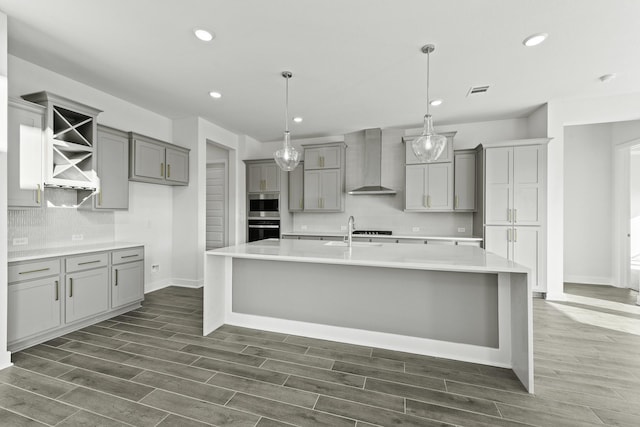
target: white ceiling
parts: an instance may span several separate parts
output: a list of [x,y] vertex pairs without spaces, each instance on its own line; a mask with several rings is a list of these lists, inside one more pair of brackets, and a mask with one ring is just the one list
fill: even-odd
[[[295,75],[290,82],[290,114],[305,117],[302,124],[290,124],[293,138],[341,134],[370,127],[420,127],[426,104],[426,56],[419,51],[423,44],[436,43],[436,50],[431,56],[431,98],[444,98],[444,104],[432,109],[435,125],[523,117],[550,99],[601,96],[640,91],[640,0],[627,0],[179,0],[0,0],[0,9],[9,15],[9,53],[171,118],[199,115],[228,129],[264,141],[279,139],[284,127],[284,80],[279,73],[288,69]],[[549,32],[549,39],[540,46],[525,49],[521,40],[535,32]],[[191,30],[204,26],[218,35],[210,44],[195,39]],[[466,98],[470,86],[491,84],[488,94]],[[598,82],[599,75],[617,72],[617,78],[605,84]],[[210,90],[220,91],[224,96],[216,101],[207,96]]]

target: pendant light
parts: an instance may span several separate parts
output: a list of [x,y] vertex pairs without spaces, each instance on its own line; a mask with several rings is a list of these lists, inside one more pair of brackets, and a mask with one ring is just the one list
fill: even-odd
[[415,155],[423,162],[432,162],[438,159],[445,149],[447,141],[446,137],[442,135],[436,134],[433,127],[432,118],[429,111],[430,102],[429,93],[429,72],[430,66],[429,62],[430,54],[436,49],[432,43],[422,46],[421,51],[427,55],[427,112],[424,118],[424,125],[422,134],[412,141],[412,148]]
[[300,152],[291,146],[290,139],[288,111],[288,94],[289,80],[292,76],[291,71],[284,71],[280,74],[286,79],[285,126],[283,147],[274,153],[274,158],[279,167],[284,171],[291,171],[295,169],[299,163],[300,159]]

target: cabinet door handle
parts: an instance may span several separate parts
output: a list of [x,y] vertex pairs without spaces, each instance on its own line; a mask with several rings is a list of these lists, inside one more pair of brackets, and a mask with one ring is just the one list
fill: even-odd
[[517,209],[513,209],[513,221],[514,223],[517,222]]
[[514,229],[514,237],[513,241],[516,242],[517,242],[517,229]]
[[118,269],[115,269],[115,281],[114,285],[117,286],[118,286]]
[[430,208],[431,206],[431,197],[429,194],[427,197],[427,207]]
[[507,229],[507,241],[510,242],[511,242],[511,229]]
[[161,168],[160,168],[161,170],[161,177],[164,177],[164,163],[161,163],[160,167],[161,166]]
[[36,201],[39,206],[41,203],[41,185],[39,184],[37,184],[36,197]]
[[69,278],[70,288],[69,297],[72,298],[73,296],[73,279],[71,278]]
[[511,209],[507,209],[507,222],[511,222]]
[[48,267],[46,268],[45,268],[33,270],[21,272],[17,273],[19,274],[29,274],[39,272],[47,271],[51,268]]
[[84,265],[96,263],[100,262],[100,260],[94,260],[90,261],[82,262],[78,263],[78,265]]
[[123,259],[136,257],[139,255],[137,254],[131,254],[133,255],[128,255],[120,257]]
[[102,204],[102,191],[100,190],[98,194],[98,205],[101,206]]
[[171,177],[170,176],[170,164],[167,164],[167,178]]
[[301,198],[299,205],[300,209],[303,209],[303,201]]
[[59,282],[57,279],[55,282],[55,301],[58,301],[59,299]]
[[455,209],[457,209],[459,204],[459,200],[458,195],[455,195],[454,206]]

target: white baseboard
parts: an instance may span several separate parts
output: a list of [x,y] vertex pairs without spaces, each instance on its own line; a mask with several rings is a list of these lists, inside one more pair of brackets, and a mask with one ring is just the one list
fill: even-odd
[[546,295],[546,300],[553,301],[565,301],[567,300],[566,295],[562,292],[555,292],[551,293],[547,292]]
[[11,357],[11,352],[7,351],[2,351],[0,355],[0,370],[4,369],[8,367],[12,366]]
[[204,279],[197,280],[187,279],[175,279],[175,278],[171,280],[171,285],[174,286],[192,288],[200,288],[204,286]]
[[170,279],[165,279],[154,282],[148,283],[145,284],[144,294],[155,291],[171,286],[172,282]]
[[167,287],[172,286],[191,288],[201,288],[204,284],[204,280],[176,279],[165,279],[154,282],[145,284],[144,294],[151,292],[159,290]]
[[600,285],[606,285],[613,286],[613,281],[611,277],[591,276],[568,275],[564,275],[564,282],[569,283],[585,284]]

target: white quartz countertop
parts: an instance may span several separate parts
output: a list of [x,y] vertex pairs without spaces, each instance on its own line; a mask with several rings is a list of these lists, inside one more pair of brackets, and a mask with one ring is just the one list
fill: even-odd
[[474,246],[440,245],[422,245],[395,243],[379,243],[375,245],[355,245],[350,248],[343,246],[336,246],[336,242],[309,240],[270,239],[207,251],[207,256],[223,256],[239,258],[312,263],[337,264],[413,269],[466,272],[497,273],[501,272],[528,273],[530,269]]
[[8,262],[28,261],[45,258],[57,257],[74,255],[86,253],[116,250],[144,246],[143,244],[130,242],[109,242],[111,243],[106,243],[86,245],[79,245],[32,250],[18,251],[14,251],[8,252]]
[[[464,237],[442,236],[430,236],[408,235],[377,235],[353,234],[354,239],[370,238],[383,239],[391,239],[389,240],[398,239],[421,240],[435,240],[458,241],[467,241],[482,242],[482,237]],[[344,237],[347,232],[324,232],[320,231],[316,232],[305,231],[301,232],[283,232],[282,236],[298,236],[321,237]]]

